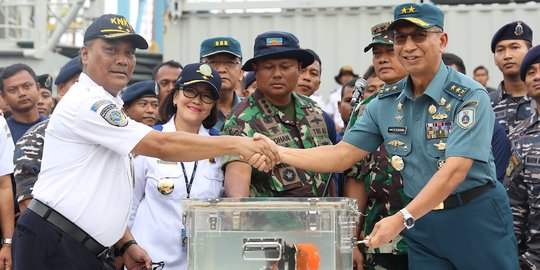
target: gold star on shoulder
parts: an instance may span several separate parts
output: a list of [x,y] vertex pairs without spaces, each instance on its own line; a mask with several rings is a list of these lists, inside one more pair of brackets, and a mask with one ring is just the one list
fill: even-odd
[[397,88],[397,86],[395,84],[392,88],[392,90],[396,90]]

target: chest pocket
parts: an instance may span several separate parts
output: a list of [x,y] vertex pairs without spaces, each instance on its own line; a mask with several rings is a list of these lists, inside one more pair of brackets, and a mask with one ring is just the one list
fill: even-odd
[[439,159],[445,156],[445,153],[448,136],[450,135],[452,127],[452,121],[440,121],[438,122],[430,122],[426,123],[426,150],[429,156]]
[[[203,174],[203,178],[195,179],[195,181],[199,180],[203,180],[201,188],[205,188],[202,190],[197,190],[197,194],[193,194],[194,190],[192,192],[192,196],[200,196],[206,198],[214,198],[218,197],[222,194],[223,190],[223,184],[224,176],[223,172],[220,168],[221,161],[216,159],[215,158],[214,163],[210,162],[204,167],[200,168],[205,170],[200,172]],[[194,187],[198,189],[198,184],[194,183]]]
[[[156,199],[167,200],[178,200],[182,198],[187,197],[186,192],[185,182],[181,167],[177,162],[165,162],[160,160],[154,165],[155,167],[153,173],[147,177],[147,182],[145,194]],[[166,192],[170,190],[170,194]]]
[[408,137],[402,136],[389,136],[388,140],[387,141],[386,140],[384,145],[390,157],[395,156],[393,155],[404,156],[408,156],[412,149],[412,142]]

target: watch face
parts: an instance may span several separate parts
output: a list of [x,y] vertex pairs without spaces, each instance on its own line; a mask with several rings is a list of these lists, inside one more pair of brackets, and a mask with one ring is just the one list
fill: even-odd
[[414,224],[414,219],[412,218],[407,218],[405,221],[406,226],[408,227],[412,227]]

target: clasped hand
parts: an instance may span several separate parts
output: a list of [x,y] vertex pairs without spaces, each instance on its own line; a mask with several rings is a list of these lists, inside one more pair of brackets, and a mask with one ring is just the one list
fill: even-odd
[[268,172],[272,169],[275,165],[280,163],[280,157],[278,147],[275,142],[263,135],[256,132],[252,138],[246,138],[240,147],[241,148],[240,155],[241,159],[245,160],[248,164],[261,171]]

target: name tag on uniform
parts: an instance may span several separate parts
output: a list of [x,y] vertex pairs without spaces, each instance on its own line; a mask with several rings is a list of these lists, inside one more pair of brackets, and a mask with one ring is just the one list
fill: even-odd
[[401,126],[391,126],[389,127],[388,128],[388,133],[390,133],[403,134],[403,135],[407,134],[407,127]]
[[540,156],[527,156],[525,159],[525,165],[531,167],[540,167]]

